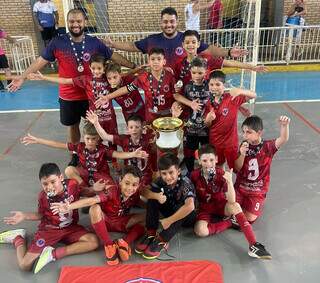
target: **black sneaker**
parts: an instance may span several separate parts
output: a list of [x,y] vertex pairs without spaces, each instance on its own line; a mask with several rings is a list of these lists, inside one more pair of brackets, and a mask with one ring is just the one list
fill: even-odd
[[258,242],[255,243],[255,244],[249,247],[249,251],[248,252],[249,256],[256,258],[263,259],[271,260],[272,258],[271,254],[265,249],[264,245]]
[[77,166],[79,163],[79,158],[77,154],[75,153],[73,153],[72,156],[71,160],[68,165],[68,166],[72,166],[77,167]]
[[150,236],[146,234],[147,235],[144,235],[140,242],[135,246],[135,252],[139,254],[142,254],[153,241],[155,237],[156,236]]
[[162,251],[167,251],[169,246],[169,243],[167,242],[162,242],[157,238],[155,238],[143,253],[143,257],[146,259],[155,259],[159,257]]

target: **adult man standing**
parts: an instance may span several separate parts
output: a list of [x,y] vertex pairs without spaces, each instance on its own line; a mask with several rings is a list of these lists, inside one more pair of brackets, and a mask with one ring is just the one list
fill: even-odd
[[[117,53],[113,53],[111,49],[107,47],[97,38],[84,34],[85,22],[85,17],[82,11],[77,9],[73,9],[68,12],[67,18],[67,22],[69,33],[58,37],[54,38],[41,54],[21,76],[14,77],[12,82],[9,86],[9,91],[15,91],[23,84],[29,73],[34,73],[41,69],[48,63],[57,59],[59,68],[59,76],[69,78],[91,74],[89,67],[89,63],[90,59],[93,54],[102,54],[106,59],[110,59],[120,64],[129,68],[134,68],[136,65],[128,61]],[[85,117],[86,111],[88,108],[88,99],[84,90],[74,85],[59,85],[59,92],[60,114],[60,120],[63,125],[68,126],[69,134],[69,138],[72,143],[77,143],[80,139],[80,133],[79,126],[81,117]]]
[[[154,47],[164,48],[165,52],[165,57],[168,67],[174,66],[177,60],[180,60],[182,56],[185,56],[185,52],[182,46],[183,36],[182,32],[177,31],[178,21],[178,16],[176,10],[170,6],[161,11],[161,20],[160,25],[162,32],[157,34],[153,34],[141,40],[133,42],[114,42],[110,39],[106,40],[107,45],[113,48],[126,51],[148,53],[148,51]],[[229,56],[234,57],[239,57],[245,55],[246,51],[242,49],[236,48],[227,49],[218,47],[213,45],[208,45],[202,42],[197,52],[206,51],[217,57],[225,57]]]
[[41,36],[44,42],[45,46],[47,46],[50,41],[56,34],[56,25],[58,25],[59,19],[59,15],[57,9],[52,1],[46,0],[39,0],[34,4],[33,9],[33,18],[36,25],[41,33]]

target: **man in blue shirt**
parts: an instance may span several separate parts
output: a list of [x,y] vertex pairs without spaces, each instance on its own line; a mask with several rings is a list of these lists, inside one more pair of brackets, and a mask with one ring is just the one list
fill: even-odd
[[56,32],[55,28],[58,23],[59,19],[59,17],[57,9],[52,1],[44,0],[39,0],[34,4],[33,9],[33,15],[34,21],[36,25],[41,33],[41,36],[44,42],[45,46],[49,43],[51,39],[55,36]]
[[[182,32],[177,31],[178,21],[178,16],[176,10],[170,6],[161,11],[161,21],[160,25],[162,32],[157,34],[153,34],[141,40],[133,42],[114,42],[109,38],[106,43],[112,48],[132,52],[137,52],[148,53],[148,51],[154,47],[158,47],[165,50],[165,57],[168,67],[174,66],[177,60],[179,60],[181,56],[185,56],[185,52],[182,46],[183,36]],[[238,48],[226,49],[211,45],[209,45],[202,42],[197,52],[207,51],[216,57],[225,57],[229,56],[234,57],[239,57],[245,55],[246,51]]]

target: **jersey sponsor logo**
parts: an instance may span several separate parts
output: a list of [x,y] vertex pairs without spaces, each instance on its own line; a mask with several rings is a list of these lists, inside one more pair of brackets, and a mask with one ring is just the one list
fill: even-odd
[[166,84],[166,86],[165,84],[163,88],[164,92],[168,92],[170,88],[169,89],[169,85]]
[[176,55],[181,56],[182,55],[184,51],[182,47],[177,47],[175,50]]
[[161,283],[163,282],[156,279],[148,278],[139,277],[141,278],[132,279],[124,282],[127,283]]
[[44,247],[46,242],[45,241],[43,238],[41,238],[36,241],[36,245],[41,248],[42,247]]
[[90,61],[91,57],[90,53],[86,52],[83,54],[83,61],[88,62]]
[[223,116],[227,116],[229,112],[229,109],[227,108],[223,108],[222,113]]

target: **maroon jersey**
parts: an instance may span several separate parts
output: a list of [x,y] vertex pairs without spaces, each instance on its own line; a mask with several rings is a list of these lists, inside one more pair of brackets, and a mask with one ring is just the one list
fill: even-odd
[[79,200],[80,196],[80,188],[75,180],[64,180],[64,191],[58,195],[51,198],[48,198],[46,193],[43,191],[40,192],[38,198],[38,213],[42,215],[41,221],[39,225],[39,230],[48,229],[60,229],[65,228],[73,224],[77,224],[79,219],[78,210],[73,210],[67,213],[60,213],[54,216],[50,208],[51,203],[58,202],[67,202],[71,203]]
[[209,210],[210,207],[216,203],[226,200],[225,193],[228,189],[226,181],[223,177],[225,171],[217,167],[215,173],[209,178],[208,182],[203,175],[201,168],[194,170],[191,174],[191,180],[196,188],[196,192],[197,198],[199,202],[199,209],[202,211]]
[[80,166],[87,170],[92,172],[92,173],[96,172],[103,173],[110,175],[109,168],[107,161],[112,159],[112,154],[115,150],[107,148],[104,145],[100,144],[97,146],[96,150],[92,151],[93,152],[89,151],[85,148],[85,143],[81,142],[78,144],[67,143],[68,149],[70,151],[76,151],[79,157],[79,162]]
[[[187,61],[187,56],[184,56],[176,63],[173,69],[175,76],[176,81],[180,80],[182,81],[184,86],[186,86],[191,80],[190,62]],[[204,59],[207,63],[207,67],[206,78],[208,78],[209,74],[214,70],[222,68],[224,59],[221,57],[213,57],[211,54],[204,52],[198,54],[198,56]]]
[[[139,88],[143,90],[144,92],[146,108],[146,115],[145,117],[147,122],[150,123],[157,118],[171,115],[170,112],[172,104],[175,100],[173,96],[174,92],[175,79],[173,74],[167,70],[163,70],[163,79],[161,83],[155,78],[154,78],[152,74],[148,72],[141,73],[132,83],[127,86],[129,92],[130,92]],[[151,80],[152,84],[149,84]]]
[[[146,134],[142,134],[138,143],[139,144],[134,144],[131,139],[132,138],[128,135],[113,135],[113,143],[117,145],[121,146],[122,150],[126,152],[133,152],[142,146],[142,150],[146,151],[151,157],[152,147],[152,146],[154,142],[154,134],[148,133]],[[148,175],[151,171],[151,167],[150,160],[134,158],[131,158],[124,161],[126,165],[134,165],[138,167],[141,171],[143,175],[147,173]]]
[[275,143],[275,140],[268,140],[263,142],[259,145],[249,145],[249,149],[244,160],[243,165],[241,169],[237,174],[235,189],[245,194],[252,194],[254,195],[259,194],[263,194],[265,195],[268,191],[270,180],[270,169],[273,157],[277,150]]
[[137,192],[130,197],[126,200],[124,200],[121,191],[120,187],[118,185],[114,185],[106,191],[104,191],[98,194],[98,196],[100,199],[100,205],[102,209],[102,210],[106,215],[108,217],[112,217],[128,215],[131,207],[138,205],[140,198],[140,196],[138,192]]
[[109,133],[115,133],[109,130],[117,129],[117,123],[115,111],[113,106],[112,101],[110,101],[102,106],[98,109],[96,108],[94,103],[100,96],[104,96],[108,94],[108,84],[107,80],[104,75],[100,78],[95,78],[91,75],[85,75],[73,78],[73,83],[77,86],[84,89],[87,95],[89,102],[89,109],[96,112],[98,116],[99,122],[103,125],[107,124],[107,129],[104,129]]
[[210,144],[218,148],[224,148],[229,147],[238,146],[238,137],[237,124],[238,110],[241,105],[246,101],[246,97],[242,95],[237,96],[232,101],[232,96],[228,93],[224,93],[221,99],[220,103],[214,102],[212,98],[208,101],[205,107],[205,111],[204,118],[213,109],[215,113],[216,117],[209,129],[209,140]]
[[[125,95],[115,98],[115,101],[119,104],[122,109],[122,111],[126,121],[128,120],[129,116],[133,114],[137,114],[142,115],[141,119],[145,120],[145,104],[138,90],[134,90],[129,93],[130,94]],[[135,76],[131,75],[126,75],[121,78],[121,80],[120,85],[116,88],[112,88],[109,84],[108,87],[108,92],[110,93],[116,91],[118,87],[119,88],[127,85],[131,83],[135,80]]]

